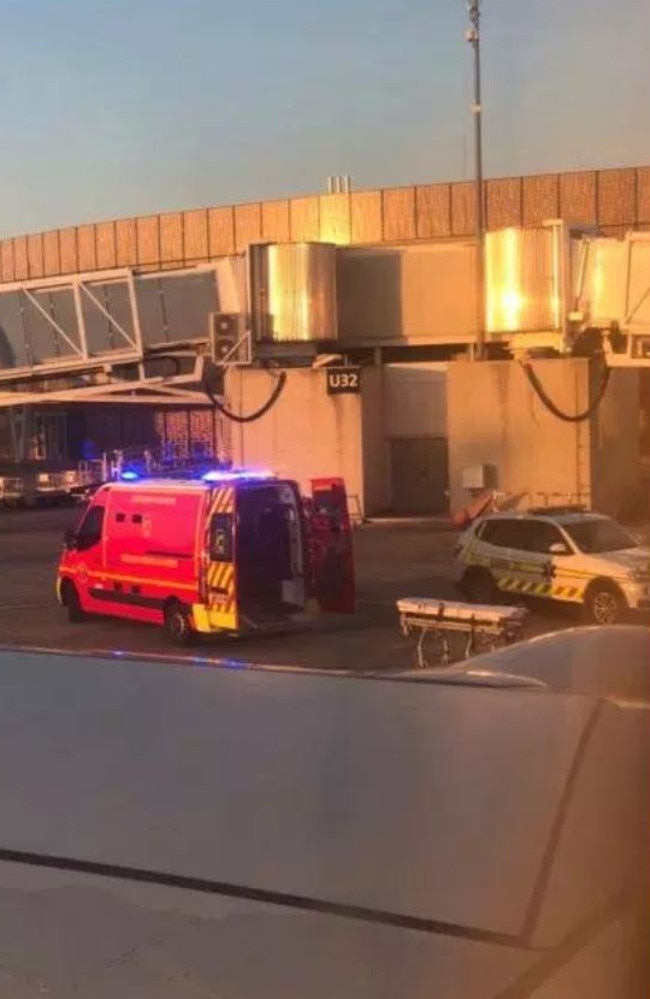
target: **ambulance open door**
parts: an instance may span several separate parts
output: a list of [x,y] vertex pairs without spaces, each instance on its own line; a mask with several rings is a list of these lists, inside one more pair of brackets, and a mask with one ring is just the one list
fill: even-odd
[[235,533],[235,490],[230,486],[217,489],[213,495],[208,517],[208,562],[206,578],[207,602],[212,627],[234,632],[239,629],[239,614],[237,596],[236,542]]
[[344,480],[340,478],[323,478],[311,480],[310,556],[312,583],[315,597],[322,612],[352,614],[356,609],[354,558],[351,526]]

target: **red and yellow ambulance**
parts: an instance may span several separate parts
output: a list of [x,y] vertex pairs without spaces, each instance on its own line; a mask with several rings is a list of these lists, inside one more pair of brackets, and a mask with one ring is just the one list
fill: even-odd
[[296,482],[257,472],[213,471],[196,480],[142,480],[110,482],[97,490],[74,529],[66,533],[57,579],[57,595],[72,622],[91,614],[107,615],[162,625],[173,642],[184,645],[197,633],[241,633],[275,627],[304,612],[313,599],[324,612],[353,613],[356,606],[351,531],[344,482],[338,478],[313,480],[311,498],[303,497]]

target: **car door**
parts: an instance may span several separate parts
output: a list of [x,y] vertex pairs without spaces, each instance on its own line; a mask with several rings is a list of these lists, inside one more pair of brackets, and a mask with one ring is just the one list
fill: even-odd
[[311,480],[311,510],[309,518],[309,551],[314,595],[322,612],[327,613],[354,614],[356,607],[356,593],[352,533],[344,481],[339,478]]
[[542,519],[526,518],[516,523],[512,541],[512,569],[513,591],[526,595],[538,597],[555,598],[560,589],[556,579],[558,556],[553,550],[554,545],[567,549],[566,541],[556,525]]
[[544,537],[538,537],[537,524],[541,522],[526,518],[499,518],[486,521],[479,533],[479,543],[469,561],[488,568],[499,589],[505,593],[540,596],[548,596],[551,576],[551,559],[545,547]]
[[238,591],[235,521],[236,491],[232,486],[225,486],[216,490],[212,498],[208,524],[208,561],[205,577],[206,603],[210,611],[212,626],[227,631],[236,632],[240,627],[239,605],[237,597]]
[[74,577],[80,599],[83,607],[87,609],[101,609],[101,604],[97,604],[97,589],[102,586],[102,577],[104,573],[104,556],[103,533],[105,514],[104,504],[95,503],[88,510],[72,536],[68,561],[69,570]]

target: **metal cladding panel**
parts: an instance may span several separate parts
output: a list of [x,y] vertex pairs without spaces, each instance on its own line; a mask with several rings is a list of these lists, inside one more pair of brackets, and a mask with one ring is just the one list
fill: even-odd
[[27,238],[24,236],[14,238],[14,263],[16,280],[21,280],[29,277],[27,246]]
[[181,212],[164,214],[160,216],[160,256],[162,262],[172,262],[180,265],[184,260],[183,243],[183,217]]
[[350,201],[351,227],[351,241],[356,244],[369,243],[380,243],[382,239],[382,204],[380,191],[361,191],[352,193]]
[[38,278],[43,276],[44,272],[43,237],[41,233],[28,236],[28,242],[27,249],[29,274],[31,278]]
[[326,195],[320,197],[320,239],[324,242],[346,245],[350,243],[350,195],[346,193]]
[[0,245],[0,259],[2,270],[2,280],[6,282],[12,282],[15,278],[13,243],[12,239],[4,239]]
[[527,226],[535,225],[558,217],[560,213],[559,198],[559,176],[555,174],[523,177],[523,224]]
[[104,222],[96,225],[97,266],[101,269],[111,269],[115,267],[117,263],[117,256],[115,226],[115,222]]
[[266,202],[262,203],[262,237],[263,241],[280,242],[288,242],[290,238],[289,200]]
[[202,209],[185,212],[183,218],[184,242],[184,254],[186,263],[193,263],[207,260],[209,256],[208,233],[208,209]]
[[237,205],[234,210],[235,220],[235,252],[243,252],[250,243],[259,242],[262,237],[262,208],[261,203],[252,203],[254,204]]
[[318,240],[320,236],[320,201],[318,196],[293,199],[289,202],[291,241],[307,241]]
[[139,265],[156,264],[160,263],[160,223],[159,216],[140,217],[136,221],[137,243],[137,261]]
[[208,218],[209,254],[210,258],[228,255],[235,252],[235,236],[234,213],[233,207],[209,208]]
[[491,229],[497,229],[510,226],[519,226],[522,221],[522,195],[520,178],[491,180],[487,182],[486,189],[487,227]]
[[410,240],[416,238],[415,209],[415,189],[411,187],[393,189],[387,189],[383,191],[383,206],[384,240],[391,241]]
[[596,223],[596,173],[592,171],[579,172],[560,175],[560,215],[564,221],[592,225]]
[[76,273],[79,269],[78,265],[77,246],[77,233],[76,228],[59,229],[60,266],[62,274]]
[[124,219],[116,221],[116,231],[117,263],[118,267],[128,267],[135,266],[137,262],[137,231],[135,219]]
[[640,228],[646,228],[650,223],[650,167],[645,167],[637,169],[637,220]]
[[256,270],[266,287],[253,289],[253,301],[265,303],[263,329],[265,338],[283,342],[322,340],[335,340],[337,335],[336,249],[333,245],[303,243],[299,244],[279,244],[261,247],[259,251],[265,260],[265,266]]
[[475,233],[476,228],[476,194],[475,185],[471,182],[451,184],[452,218],[452,235],[465,236]]
[[212,301],[209,311],[216,311],[233,314],[239,313],[244,314],[247,310],[247,261],[244,255],[230,256],[217,262],[215,274],[215,282]]
[[97,269],[96,238],[95,225],[78,226],[77,233],[78,261],[79,270],[83,272]]
[[416,187],[416,209],[417,237],[423,239],[450,236],[452,232],[451,217],[451,186],[447,183]]
[[402,335],[411,342],[421,337],[441,342],[458,340],[466,341],[473,336],[475,319],[474,277],[475,271],[474,246],[470,243],[452,243],[435,247],[408,247],[402,258],[401,265]]
[[650,327],[650,237],[632,237],[626,242],[629,249],[629,280],[627,284],[627,297],[626,320],[629,329],[633,330],[637,328],[641,332],[647,333]]
[[562,291],[567,244],[567,237],[563,226],[533,229],[507,229],[486,234],[485,247],[486,311],[486,330],[492,334],[557,330],[563,326],[564,312]]
[[358,341],[428,343],[468,342],[473,338],[475,321],[474,278],[474,245],[470,242],[455,241],[425,246],[417,245],[398,248],[353,248],[339,252],[338,267],[339,339],[352,343]]
[[598,221],[600,225],[633,226],[636,221],[636,184],[635,171],[631,169],[600,170],[597,175],[598,195]]
[[587,263],[581,297],[588,310],[590,322],[596,325],[608,326],[612,321],[621,321],[625,313],[628,255],[628,244],[621,240],[603,238],[591,240],[588,245]]
[[[43,237],[44,259],[44,272],[46,276],[54,276],[60,274],[61,270],[60,257],[59,232],[57,229],[44,233]],[[3,280],[7,280],[4,271],[3,266]]]

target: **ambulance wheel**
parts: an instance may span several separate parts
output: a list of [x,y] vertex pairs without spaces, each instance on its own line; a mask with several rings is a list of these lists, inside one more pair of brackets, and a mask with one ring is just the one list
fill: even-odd
[[600,625],[611,625],[619,623],[624,619],[627,611],[627,606],[624,596],[615,584],[607,580],[596,580],[590,586],[585,596],[584,606],[588,619],[593,623]]
[[470,602],[480,604],[494,604],[500,601],[500,593],[493,577],[487,570],[478,568],[467,569],[463,577],[460,589]]
[[164,614],[164,628],[167,636],[173,644],[181,646],[187,646],[192,642],[194,635],[192,628],[188,611],[179,601],[173,600],[168,603],[165,607]]
[[62,590],[62,602],[67,611],[68,619],[69,623],[80,623],[86,618],[80,602],[77,590],[73,583],[67,580],[63,583]]

